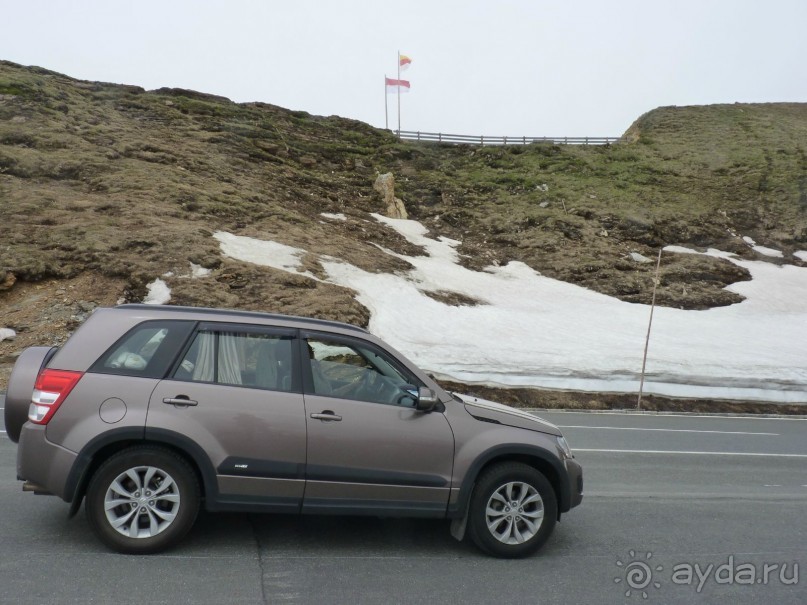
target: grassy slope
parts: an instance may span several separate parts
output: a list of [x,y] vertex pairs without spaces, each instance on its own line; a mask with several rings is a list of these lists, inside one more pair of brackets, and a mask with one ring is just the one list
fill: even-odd
[[[745,235],[786,253],[785,262],[800,263],[789,254],[807,246],[807,104],[727,105],[657,109],[639,118],[619,144],[604,148],[543,145],[483,148],[399,142],[390,134],[353,120],[317,117],[264,104],[236,104],[218,97],[171,88],[148,92],[132,87],[79,81],[45,70],[0,61],[0,306],[11,303],[12,292],[36,281],[94,276],[129,300],[141,300],[148,282],[168,271],[187,274],[189,261],[216,269],[211,280],[169,279],[175,303],[214,305],[288,312],[366,323],[367,312],[346,289],[222,258],[211,233],[219,229],[276,240],[314,253],[335,255],[369,271],[401,271],[407,264],[379,252],[373,243],[410,254],[418,250],[366,216],[385,207],[372,188],[376,173],[392,171],[411,217],[424,222],[434,233],[460,239],[470,267],[521,260],[543,273],[634,302],[650,302],[652,263],[639,264],[625,257],[633,250],[651,258],[665,244],[720,247],[750,258],[758,257],[739,237]],[[726,261],[682,255],[664,256],[660,303],[694,309],[729,304],[739,299],[722,287],[748,275]],[[338,223],[322,221],[320,212],[344,212],[350,220]],[[322,272],[313,256],[305,260],[309,271]],[[26,306],[22,297],[13,309]]]

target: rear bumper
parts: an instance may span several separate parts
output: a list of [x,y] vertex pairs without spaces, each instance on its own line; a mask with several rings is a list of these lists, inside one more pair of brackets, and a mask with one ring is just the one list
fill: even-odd
[[582,467],[575,459],[567,459],[565,462],[566,469],[569,480],[569,489],[570,493],[569,508],[573,508],[577,506],[582,502],[583,496],[583,472]]
[[50,442],[46,437],[46,427],[26,422],[22,428],[17,453],[17,475],[19,479],[24,480],[36,485],[66,501],[72,500],[72,494],[65,494],[66,480],[78,454]]

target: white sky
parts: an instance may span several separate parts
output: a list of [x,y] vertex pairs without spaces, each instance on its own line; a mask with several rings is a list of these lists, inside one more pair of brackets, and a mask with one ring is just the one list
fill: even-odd
[[[26,65],[39,65],[77,78],[140,85],[149,90],[169,85],[218,94],[238,102],[261,101],[319,115],[340,115],[384,127],[384,74],[395,77],[398,50],[412,58],[412,67],[401,76],[411,81],[413,91],[402,98],[402,129],[449,133],[521,136],[619,136],[641,114],[658,106],[742,102],[807,101],[807,34],[807,0],[428,0],[387,1],[383,0],[140,0],[133,2],[102,0],[0,0],[3,30],[0,40],[0,58]],[[390,127],[396,128],[395,98],[389,97]]]

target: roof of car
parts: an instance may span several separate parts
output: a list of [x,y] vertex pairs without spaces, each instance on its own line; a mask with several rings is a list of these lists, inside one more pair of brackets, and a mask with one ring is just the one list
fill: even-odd
[[191,313],[197,313],[207,315],[224,315],[250,318],[268,319],[292,321],[308,324],[312,326],[327,326],[358,331],[364,333],[369,333],[364,328],[343,322],[272,313],[237,310],[167,305],[133,304],[122,304],[113,308],[118,309],[129,309],[143,311],[147,310],[164,312]]

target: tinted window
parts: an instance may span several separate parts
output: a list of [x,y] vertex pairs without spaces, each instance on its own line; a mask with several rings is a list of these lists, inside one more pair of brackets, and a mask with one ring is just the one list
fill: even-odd
[[90,372],[159,378],[164,376],[194,326],[194,322],[184,321],[149,321],[141,324],[131,330],[109,349],[91,368]]
[[198,332],[174,373],[174,379],[244,386],[282,391],[293,391],[292,350],[292,338],[288,336],[250,332],[202,330]]
[[408,395],[404,387],[416,384],[413,378],[397,368],[395,363],[385,354],[373,348],[355,344],[349,344],[322,339],[308,338],[307,344],[313,381],[313,390],[315,394],[386,404],[414,406],[414,398]]

